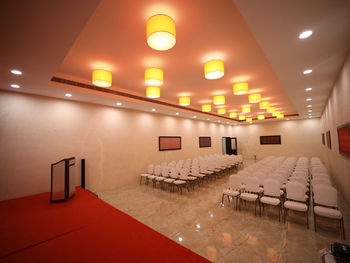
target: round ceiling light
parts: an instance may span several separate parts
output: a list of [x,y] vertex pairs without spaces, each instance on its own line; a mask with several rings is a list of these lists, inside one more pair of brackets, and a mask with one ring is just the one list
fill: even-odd
[[171,49],[176,43],[176,29],[174,20],[170,17],[166,15],[162,14],[158,14],[153,16],[148,19],[146,27],[147,43],[151,48],[159,51],[163,51]]
[[149,68],[145,70],[144,79],[145,77],[145,84],[151,86],[161,86],[163,83],[163,72],[161,69],[157,68]]
[[179,105],[184,106],[186,106],[190,105],[190,97],[179,97]]
[[112,76],[111,72],[105,70],[97,69],[92,72],[92,83],[97,86],[100,87],[111,87],[112,85]]
[[204,66],[204,70],[205,78],[208,79],[217,79],[222,77],[223,75],[224,77],[224,63],[222,60],[214,59],[216,60],[211,60],[205,63]]
[[149,98],[159,98],[160,96],[160,88],[158,87],[150,86],[152,87],[147,87],[146,90],[146,96]]
[[204,104],[206,105],[202,105],[202,112],[210,112],[212,109],[210,104]]

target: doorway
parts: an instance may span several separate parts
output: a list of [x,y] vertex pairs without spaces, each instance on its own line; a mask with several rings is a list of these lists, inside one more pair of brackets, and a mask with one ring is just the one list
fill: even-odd
[[231,154],[237,155],[237,138],[235,137],[222,137],[222,146],[223,154],[224,154],[233,155]]

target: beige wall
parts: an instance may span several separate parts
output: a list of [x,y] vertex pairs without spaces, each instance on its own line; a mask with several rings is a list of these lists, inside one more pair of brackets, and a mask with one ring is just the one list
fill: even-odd
[[[234,126],[232,135],[238,138],[238,151],[246,158],[252,159],[255,154],[258,160],[270,155],[281,156],[294,156],[298,157],[302,156],[311,157],[316,156],[323,158],[321,154],[321,136],[320,138],[321,125],[319,118],[313,119],[281,121],[267,122],[266,123]],[[279,145],[260,145],[260,136],[264,136],[266,135],[281,135],[281,139],[282,143]]]
[[325,160],[327,165],[331,172],[333,178],[346,200],[348,205],[350,206],[350,159],[339,154],[338,147],[337,127],[343,124],[350,122],[350,57],[349,55],[338,78],[334,86],[322,116],[323,132],[331,131],[331,138],[332,150],[328,149],[328,147],[323,147],[323,151],[326,157]]
[[[66,157],[74,156],[79,160],[86,157],[87,165],[87,186],[93,191],[99,191],[113,188],[131,183],[137,183],[141,172],[144,172],[149,163],[157,163],[213,153],[221,153],[221,136],[230,136],[233,127],[213,123],[149,113],[65,100],[6,92],[0,92],[0,175],[0,200],[49,191],[50,181],[50,164]],[[158,139],[158,135],[182,135],[182,150],[158,152]],[[198,148],[198,136],[208,136],[212,136],[212,148]]]

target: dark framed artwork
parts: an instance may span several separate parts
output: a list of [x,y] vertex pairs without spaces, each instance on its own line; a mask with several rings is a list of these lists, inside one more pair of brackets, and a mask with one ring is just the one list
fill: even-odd
[[281,136],[279,135],[272,135],[268,136],[260,136],[260,143],[261,145],[276,144],[281,144]]
[[325,135],[326,134],[322,133],[322,144],[325,145]]
[[199,146],[200,148],[207,147],[211,147],[211,137],[199,137]]
[[326,135],[327,139],[327,145],[329,149],[332,149],[331,142],[331,136],[330,131],[327,131]]
[[159,136],[159,151],[176,150],[182,149],[181,148],[181,136]]
[[348,123],[347,123],[337,127],[338,141],[339,149],[339,153],[344,156],[350,158],[350,122]]

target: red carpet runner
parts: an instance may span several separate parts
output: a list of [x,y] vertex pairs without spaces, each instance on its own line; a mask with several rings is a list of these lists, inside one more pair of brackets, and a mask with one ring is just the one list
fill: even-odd
[[77,192],[70,202],[65,203],[51,204],[49,200],[49,193],[42,194],[0,202],[0,262],[18,262],[55,263],[82,262],[86,263],[93,262],[177,262],[209,262],[204,258],[183,247],[106,203],[80,188],[77,188]]

